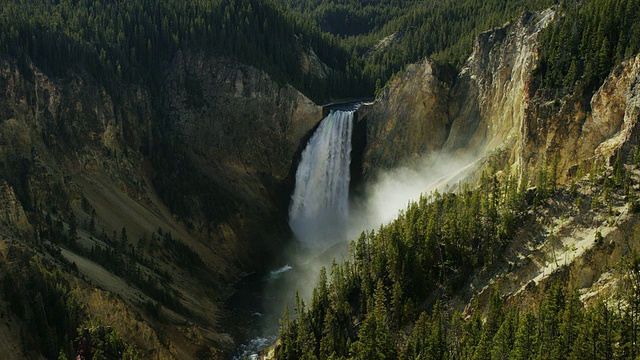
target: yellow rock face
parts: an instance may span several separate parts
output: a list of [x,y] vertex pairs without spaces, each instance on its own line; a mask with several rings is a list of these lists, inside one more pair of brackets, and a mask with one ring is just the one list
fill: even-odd
[[617,149],[629,152],[638,142],[637,125],[640,105],[639,94],[640,58],[631,59],[613,71],[588,104],[568,97],[559,99],[552,94],[536,89],[534,73],[538,58],[538,34],[555,16],[553,9],[538,13],[524,15],[518,21],[480,34],[475,40],[472,54],[453,82],[444,82],[437,65],[428,60],[409,66],[405,72],[389,84],[372,107],[362,110],[367,122],[367,140],[363,169],[365,173],[377,168],[388,168],[401,165],[408,159],[441,154],[475,160],[479,163],[493,154],[500,153],[505,166],[526,173],[531,180],[539,168],[548,165],[557,156],[560,182],[572,167],[598,156],[609,159]]

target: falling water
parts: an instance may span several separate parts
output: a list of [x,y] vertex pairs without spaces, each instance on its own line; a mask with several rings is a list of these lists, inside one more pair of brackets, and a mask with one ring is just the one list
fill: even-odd
[[354,110],[331,110],[329,115],[324,118],[303,152],[301,160],[296,173],[296,182],[289,213],[289,223],[298,240],[309,245],[324,246],[343,240],[348,210],[348,198],[350,175],[351,137],[353,124]]
[[[296,174],[296,182],[289,211],[289,223],[298,240],[307,245],[305,250],[321,248],[327,248],[337,242],[346,240],[346,226],[348,214],[348,202],[350,175],[351,139],[354,114],[358,105],[350,105],[342,110],[331,110],[328,116],[324,118],[304,149]],[[273,270],[264,276],[261,288],[247,287],[249,294],[244,296],[260,299],[256,309],[247,309],[253,321],[259,324],[258,331],[253,337],[238,348],[234,359],[258,358],[258,353],[276,340],[278,331],[278,319],[285,307],[294,297],[294,292],[299,291],[305,296],[309,296],[312,290],[307,288],[314,283],[308,279],[317,276],[319,268],[310,262],[309,255],[315,256],[315,250],[307,254],[304,250],[300,253],[289,253],[291,264],[285,264]],[[251,290],[262,291],[257,293]]]

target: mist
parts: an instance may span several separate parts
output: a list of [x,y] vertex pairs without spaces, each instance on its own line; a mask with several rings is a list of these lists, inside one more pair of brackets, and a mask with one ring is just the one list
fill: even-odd
[[[351,199],[348,218],[332,226],[324,222],[318,234],[308,234],[306,239],[315,238],[320,242],[310,243],[306,241],[294,241],[286,251],[287,263],[274,268],[271,274],[278,274],[277,279],[270,278],[265,290],[265,298],[269,303],[270,309],[265,309],[266,312],[275,312],[279,318],[287,304],[292,311],[296,291],[308,306],[314,289],[318,281],[320,268],[325,267],[329,278],[332,262],[341,263],[348,258],[349,241],[356,239],[364,231],[375,229],[394,220],[398,215],[412,201],[418,200],[421,194],[427,194],[435,190],[442,191],[456,189],[458,182],[465,181],[477,162],[473,158],[439,154],[441,155],[425,157],[408,162],[397,168],[378,173],[365,183],[362,197]],[[341,228],[346,222],[346,229]]]
[[473,168],[477,165],[477,158],[450,154],[439,154],[437,155],[427,156],[407,162],[399,167],[377,173],[364,186],[364,195],[359,198],[353,199],[349,218],[348,237],[352,239],[357,238],[362,231],[376,229],[381,225],[387,224],[396,218],[402,210],[406,209],[409,203],[418,200],[422,194],[426,195],[436,190],[441,192],[455,190],[459,182],[465,182]]
[[340,263],[348,259],[349,242],[356,239],[364,231],[374,230],[394,220],[411,201],[417,201],[422,194],[428,194],[434,191],[454,191],[460,183],[467,181],[471,172],[478,164],[477,158],[457,155],[441,154],[434,156],[426,156],[406,162],[397,168],[381,171],[368,177],[359,196],[350,199],[347,217],[332,223],[325,218],[315,218],[318,222],[316,226],[309,226],[305,229],[314,233],[303,234],[303,238],[294,240],[285,251],[286,263],[275,264],[273,269],[265,278],[265,283],[262,295],[262,314],[259,320],[262,335],[253,340],[259,343],[273,343],[276,339],[279,326],[278,320],[283,314],[285,307],[290,308],[290,316],[293,316],[295,294],[298,293],[300,298],[309,306],[313,290],[318,282],[320,270],[324,266],[330,280],[332,262]]

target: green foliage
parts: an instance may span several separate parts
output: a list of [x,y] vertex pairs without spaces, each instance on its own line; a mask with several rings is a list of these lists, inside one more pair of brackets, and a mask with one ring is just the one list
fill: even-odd
[[69,342],[75,335],[75,329],[79,324],[84,314],[73,288],[62,274],[59,269],[48,261],[42,259],[33,252],[18,245],[10,244],[7,251],[6,259],[2,259],[3,265],[0,269],[0,282],[4,299],[9,302],[9,308],[13,314],[24,321],[27,326],[27,332],[23,337],[25,344],[46,357],[52,359],[67,355],[74,354]]
[[566,93],[576,92],[577,98],[589,99],[591,94],[598,88],[613,66],[625,59],[635,56],[640,50],[640,0],[589,0],[580,2],[570,1],[561,1],[556,20],[540,36],[541,46],[539,71],[542,76],[542,85],[549,88],[561,88]]
[[94,359],[140,359],[139,354],[134,344],[127,343],[114,329],[104,325],[83,327],[83,319],[87,318],[86,310],[81,301],[80,290],[74,286],[52,261],[42,258],[30,249],[13,243],[9,243],[0,268],[0,294],[9,305],[8,309],[26,324],[26,331],[21,335],[25,353],[36,352],[49,359],[75,359],[83,347],[82,342],[83,334],[88,336],[83,358],[89,358],[87,354],[92,354]]
[[[346,65],[347,79],[360,79],[360,86],[366,87],[368,94],[377,93],[394,74],[403,70],[407,64],[419,61],[428,56],[433,57],[443,64],[449,65],[453,68],[459,68],[471,52],[474,37],[481,32],[504,23],[506,19],[514,19],[521,15],[525,9],[542,9],[552,5],[554,1],[538,0],[510,1],[500,0],[478,1],[457,1],[451,0],[429,1],[402,1],[392,2],[376,0],[355,1],[345,0],[335,0],[331,2],[323,2],[315,0],[281,0],[287,7],[300,16],[318,25],[322,30],[341,37],[341,42],[347,54],[351,54]],[[387,46],[379,47],[380,41],[387,38]]]
[[135,360],[140,359],[140,355],[135,345],[126,343],[117,332],[116,330],[108,326],[98,324],[78,329],[78,338],[75,340],[78,345],[78,355],[85,359],[106,360],[110,359]]
[[[540,10],[556,3],[548,0],[490,1],[455,0],[391,2],[376,0],[359,1],[337,0],[329,3],[315,0],[255,0],[171,1],[137,0],[122,2],[97,2],[90,0],[37,2],[24,0],[7,0],[0,5],[0,53],[10,55],[25,64],[30,60],[51,75],[62,76],[81,69],[89,72],[110,89],[121,83],[141,83],[158,93],[167,66],[178,50],[197,49],[213,54],[232,56],[243,62],[266,70],[276,79],[289,82],[318,101],[342,97],[370,96],[406,65],[428,56],[458,69],[471,51],[473,39],[480,32],[514,19],[530,10]],[[562,1],[558,7],[557,19],[541,37],[542,46],[539,72],[542,86],[591,94],[614,65],[640,51],[639,0],[589,0],[582,2]],[[303,72],[298,54],[312,52],[333,71],[326,77]],[[380,40],[386,37],[390,39],[386,47],[375,49]]]
[[[398,343],[389,340],[397,338],[387,332],[375,310],[367,315],[359,327],[358,339],[352,344],[350,353],[339,354],[345,359],[384,359],[391,358],[414,359],[559,359],[633,359],[638,353],[638,309],[635,292],[628,292],[631,307],[620,308],[616,311],[600,300],[587,309],[576,292],[567,289],[559,282],[555,282],[537,310],[537,315],[530,311],[521,314],[516,306],[506,307],[496,290],[491,297],[489,309],[483,322],[478,310],[468,321],[461,320],[458,312],[451,315],[443,313],[439,302],[434,305],[430,315],[423,311],[408,334],[404,351],[398,352]],[[287,318],[280,333],[284,335],[292,331],[299,331],[302,320],[292,321]],[[282,348],[296,348],[296,342],[286,341],[291,337],[281,337],[282,345],[277,348],[277,358],[288,358],[282,356]],[[634,259],[625,270],[635,280],[638,276],[633,264]],[[300,352],[298,358],[305,358],[305,352]],[[382,287],[377,286],[376,292]]]
[[519,317],[518,322],[517,330],[515,335],[514,346],[510,357],[515,360],[520,360],[533,359],[538,347],[538,339],[536,330],[537,324],[536,325],[537,320],[531,312],[527,312]]
[[[88,253],[88,257],[129,282],[160,303],[182,314],[186,314],[187,310],[180,301],[179,295],[168,283],[171,279],[171,275],[167,272],[162,270],[151,260],[146,258],[129,243],[125,243],[126,237],[126,231],[124,227],[121,236],[122,242],[118,242],[116,237],[109,239],[105,234],[100,239],[106,244],[111,244],[111,246],[94,245]],[[173,256],[176,264],[185,269],[193,269],[198,266],[205,273],[202,261],[198,255],[186,245],[172,238],[170,233],[165,233],[162,239],[158,239],[153,236],[151,241],[158,247],[162,240],[162,251]],[[155,317],[159,316],[159,307],[157,303],[152,306],[148,303],[146,307],[149,313]],[[139,263],[152,270],[152,273],[141,272]]]
[[425,311],[420,316],[413,329],[406,346],[405,356],[409,359],[441,359],[445,357],[448,351],[447,347],[445,325],[440,303],[438,301],[434,306],[430,318]]
[[[349,260],[341,265],[333,264],[331,283],[326,282],[323,275],[308,309],[298,304],[294,321],[288,320],[282,324],[281,335],[282,345],[279,349],[279,358],[299,358],[305,354],[333,354],[337,356],[360,358],[395,358],[401,353],[439,358],[446,352],[445,329],[438,305],[431,316],[423,314],[405,348],[398,347],[394,333],[416,320],[418,303],[424,308],[425,301],[433,292],[455,290],[463,283],[465,276],[475,269],[490,266],[497,260],[505,243],[512,237],[525,206],[518,182],[514,177],[499,183],[494,174],[485,174],[474,191],[467,185],[457,194],[442,194],[436,192],[413,203],[393,222],[375,232],[362,233],[358,240],[351,243]],[[497,331],[502,322],[502,299],[496,295],[492,312],[492,330]],[[485,351],[490,356],[492,349],[489,338],[484,334]],[[428,343],[421,337],[425,334],[430,339]]]
[[106,85],[113,85],[121,81],[146,84],[156,91],[163,75],[163,70],[178,50],[200,49],[210,53],[237,57],[241,61],[268,70],[275,78],[288,81],[317,98],[325,97],[327,88],[322,79],[304,79],[297,55],[301,47],[296,38],[303,35],[315,52],[330,66],[338,70],[345,55],[329,36],[324,35],[315,27],[286,14],[279,6],[271,1],[244,0],[186,1],[173,0],[169,1],[139,0],[120,2],[99,2],[90,0],[37,2],[22,0],[8,0],[0,4],[0,53],[12,55],[23,63],[30,60],[53,76],[64,76],[71,70],[82,69],[88,71]]
[[2,281],[5,299],[7,299],[14,314],[26,321],[29,331],[29,337],[35,341],[35,349],[49,358],[56,358],[61,351],[70,353],[68,340],[73,333],[83,314],[81,308],[71,287],[66,279],[58,269],[48,262],[43,260],[27,249],[10,244],[7,254],[7,266],[2,269]]
[[[432,193],[411,204],[396,220],[374,232],[363,233],[350,246],[350,256],[344,264],[333,264],[330,282],[322,275],[310,308],[299,307],[294,317],[283,320],[280,336],[281,346],[276,349],[279,359],[303,358],[307,353],[322,358],[334,358],[468,359],[632,359],[640,355],[638,347],[640,303],[640,257],[632,252],[623,263],[620,297],[625,305],[615,307],[601,301],[589,307],[585,306],[577,292],[559,281],[544,289],[544,299],[532,308],[507,306],[497,287],[491,291],[485,304],[475,303],[472,314],[464,319],[460,313],[445,308],[448,295],[457,291],[471,273],[494,266],[500,258],[503,249],[529,216],[540,216],[546,212],[531,212],[532,196],[541,197],[540,193],[527,192],[527,185],[507,175],[499,182],[495,173],[485,172],[475,188],[463,184],[457,194]],[[590,180],[574,183],[576,196],[583,197],[576,187],[598,184],[611,189],[611,202],[622,194],[624,186],[634,180],[626,172],[632,165],[619,160],[607,168],[594,163]],[[564,196],[567,190],[553,187],[554,160],[547,169],[539,190],[545,192],[544,199]],[[597,230],[595,242],[602,243],[603,236]]]

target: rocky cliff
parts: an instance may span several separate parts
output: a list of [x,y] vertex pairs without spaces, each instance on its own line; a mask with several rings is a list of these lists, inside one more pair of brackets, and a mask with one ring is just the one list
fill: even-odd
[[[508,301],[520,303],[535,302],[553,278],[563,278],[587,300],[595,299],[602,292],[606,297],[616,285],[614,271],[608,268],[639,247],[632,233],[637,232],[638,216],[628,203],[638,189],[615,188],[603,207],[599,202],[605,180],[618,157],[629,163],[639,143],[640,91],[640,55],[625,61],[613,70],[593,96],[587,99],[575,94],[563,96],[540,86],[536,68],[538,60],[538,34],[555,18],[554,9],[525,15],[516,21],[480,34],[475,40],[473,50],[464,67],[452,82],[439,75],[438,64],[428,60],[411,66],[384,90],[373,106],[363,109],[361,114],[368,130],[363,162],[366,177],[381,169],[404,165],[408,159],[433,156],[451,160],[463,159],[476,165],[475,170],[491,167],[499,174],[510,173],[525,181],[529,187],[539,186],[545,172],[548,180],[552,171],[556,174],[560,189],[538,209],[528,213],[528,221],[508,244],[500,265],[489,271],[483,270],[474,274],[452,301],[453,307],[473,309],[474,297],[487,304],[488,289],[498,286],[504,295],[516,295]],[[596,179],[589,185],[584,174],[591,172]],[[627,165],[630,179],[637,177],[637,171]],[[469,167],[467,179],[479,176]]]
[[[136,321],[130,315],[110,318],[121,325],[118,333],[128,333],[140,320],[151,325],[149,336],[136,345],[152,349],[146,356],[189,358],[207,355],[222,356],[216,349],[231,346],[233,340],[223,332],[221,303],[229,294],[229,284],[237,280],[240,273],[257,265],[250,257],[251,253],[270,249],[287,237],[286,208],[290,169],[301,141],[322,117],[322,109],[289,86],[276,83],[263,72],[227,59],[179,52],[168,69],[159,90],[117,83],[107,88],[80,70],[65,78],[51,78],[32,65],[20,65],[8,57],[0,60],[0,234],[3,244],[21,244],[65,268],[86,299],[94,299],[90,289],[97,287],[119,298],[100,295],[100,305],[87,305],[88,316],[106,306],[116,306],[138,314]],[[158,350],[158,337],[165,344]]]
[[443,75],[436,64],[426,58],[422,63],[409,65],[401,76],[391,81],[384,89],[375,103],[369,107],[364,107],[361,111],[361,117],[366,123],[366,143],[363,167],[364,172],[378,168],[383,168],[397,165],[404,159],[431,152],[437,151],[442,148],[449,135],[451,125],[448,108],[450,85],[441,79]]
[[294,157],[301,141],[322,117],[322,109],[290,86],[276,83],[264,73],[254,68],[241,66],[228,59],[212,58],[204,55],[178,52],[168,72],[166,97],[167,115],[170,119],[178,146],[184,149],[191,160],[210,182],[214,183],[227,194],[232,194],[244,217],[253,214],[258,221],[243,227],[268,231],[264,224],[282,224],[286,211],[290,189],[288,179]]
[[364,170],[397,166],[407,159],[432,154],[446,154],[478,161],[498,152],[513,169],[520,169],[532,180],[540,168],[549,166],[556,157],[559,177],[564,178],[570,169],[599,155],[611,156],[622,145],[626,152],[637,143],[635,125],[637,121],[637,58],[631,60],[614,70],[590,101],[580,101],[569,95],[561,99],[547,90],[537,88],[535,71],[538,57],[538,35],[554,18],[554,9],[533,14],[524,14],[516,21],[480,34],[475,39],[472,54],[454,81],[446,81],[446,75],[439,75],[438,65],[428,60],[408,67],[404,73],[388,85],[372,107],[363,111],[367,126],[367,141],[364,158]]

